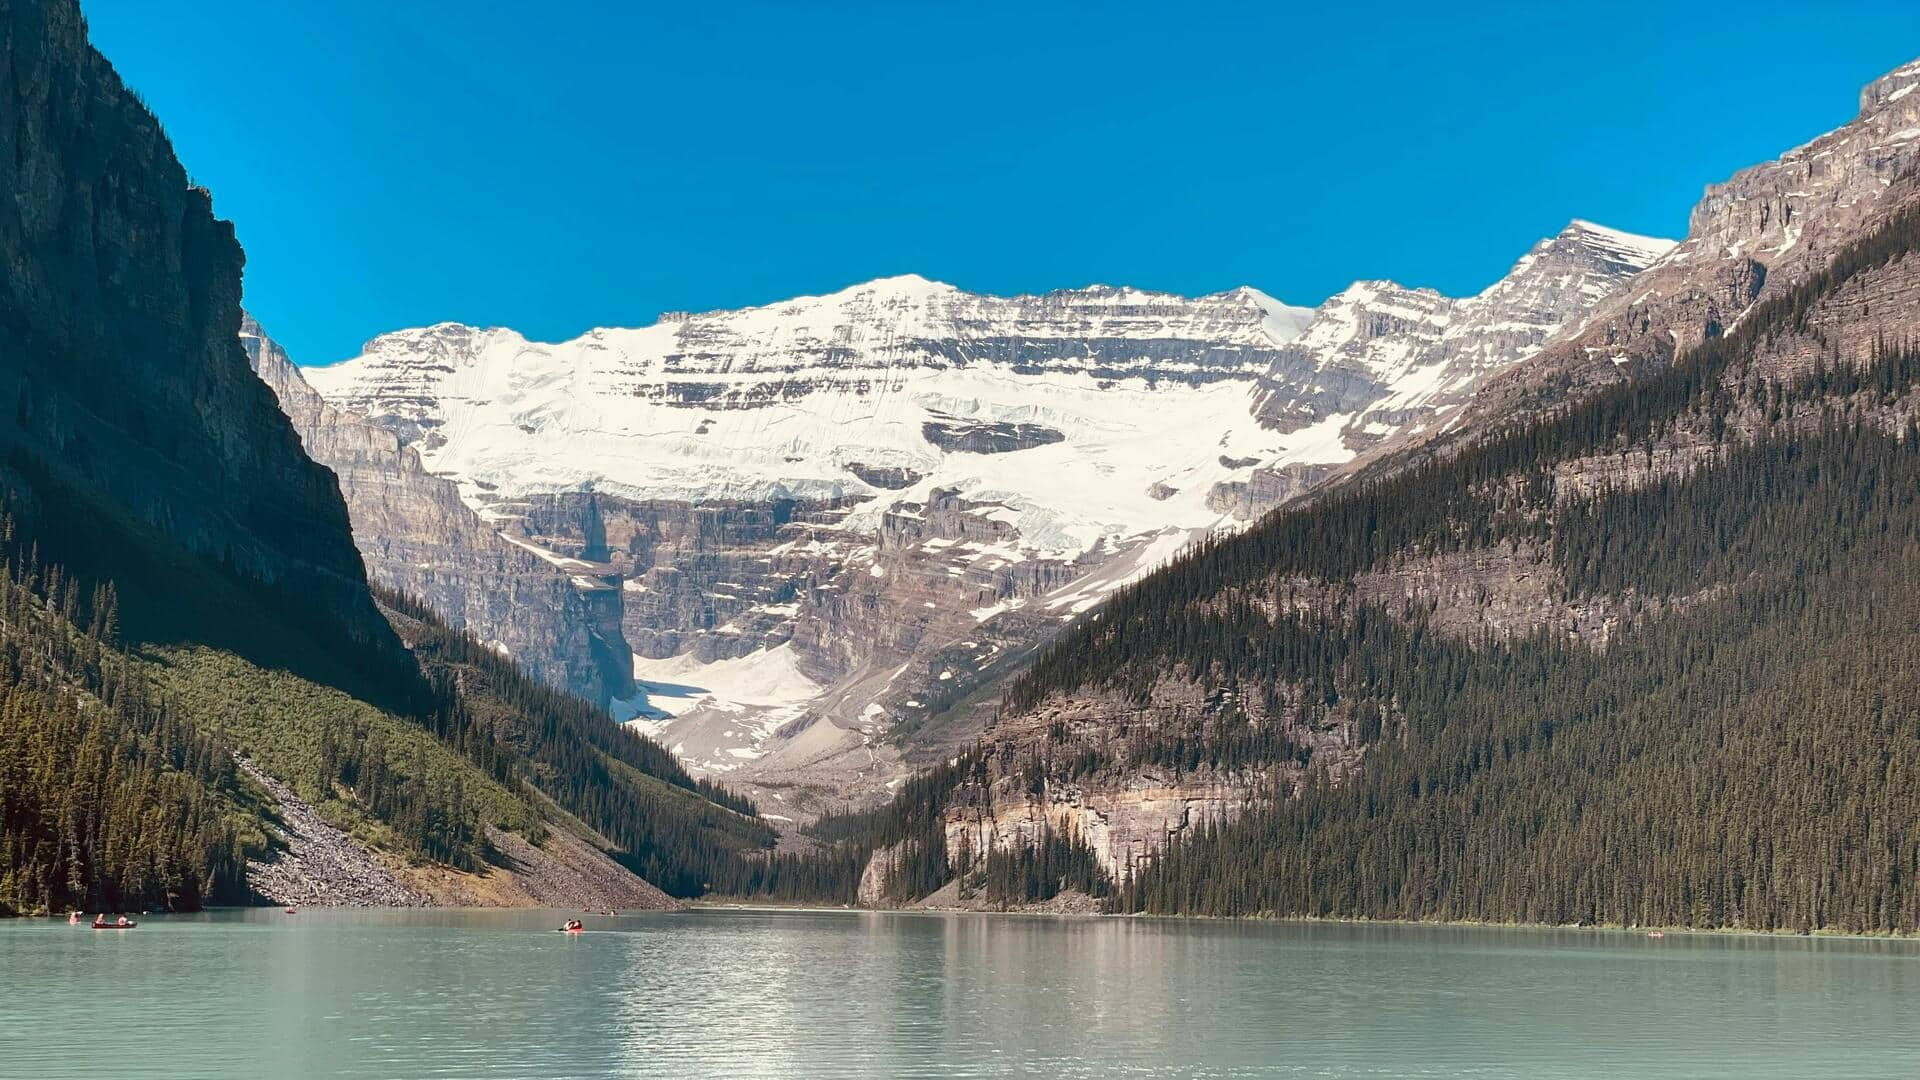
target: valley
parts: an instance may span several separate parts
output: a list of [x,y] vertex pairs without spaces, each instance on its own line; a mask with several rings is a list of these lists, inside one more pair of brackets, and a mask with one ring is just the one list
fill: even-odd
[[312,5],[0,0],[0,536],[0,965],[18,992],[0,1011],[0,1073],[41,1077],[1106,1076],[1499,1078],[1908,1076],[1920,949],[1920,107],[1919,12],[1886,1],[1728,13],[1651,4],[1541,9],[823,5]]
[[292,356],[242,307],[240,246],[147,108],[92,46],[73,0],[16,0],[5,26],[0,132],[15,200],[0,216],[0,345],[16,406],[0,425],[0,741],[0,910],[186,909],[229,903],[675,908],[695,899],[894,907],[1899,932],[1920,924],[1909,691],[1920,420],[1920,61],[1870,83],[1850,123],[1708,188],[1677,242],[1573,220],[1472,296],[1362,279],[1305,308],[1247,285],[1196,297],[1109,284],[990,296],[908,273],[734,311],[678,312],[552,341],[453,321],[378,334],[347,360]]

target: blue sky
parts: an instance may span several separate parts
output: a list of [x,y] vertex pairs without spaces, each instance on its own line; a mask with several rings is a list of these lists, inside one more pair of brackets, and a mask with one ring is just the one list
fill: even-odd
[[745,306],[908,271],[993,293],[1118,282],[1194,294],[1250,283],[1292,303],[1314,303],[1360,276],[1471,293],[1499,276],[1531,242],[1578,216],[1631,230],[1678,237],[1702,185],[1838,125],[1855,114],[1858,86],[1920,53],[1920,3],[1479,5],[1466,14],[1432,3],[1263,4],[721,3],[666,5],[415,0],[83,0],[97,44],[162,117],[191,175],[210,188],[248,250],[247,303],[301,363],[337,361],[381,331],[451,319],[563,339],[594,325],[646,325],[661,311]]

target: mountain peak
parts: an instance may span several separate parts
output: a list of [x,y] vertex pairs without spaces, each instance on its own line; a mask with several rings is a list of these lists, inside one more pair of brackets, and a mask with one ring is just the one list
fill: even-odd
[[840,293],[880,293],[892,295],[940,295],[961,292],[957,287],[912,272],[881,277],[844,289]]
[[1920,60],[1914,60],[1880,77],[1862,89],[1860,111],[1863,116],[1911,96],[1920,84]]
[[1573,242],[1610,249],[1633,257],[1640,263],[1650,263],[1678,245],[1675,240],[1636,234],[1612,228],[1582,219],[1574,219],[1553,239]]
[[1641,272],[1678,246],[1675,241],[1625,232],[1577,218],[1556,234],[1540,241],[1514,265],[1508,274],[1479,294],[1483,299],[1531,289],[1544,280],[1591,277],[1609,280]]
[[382,333],[369,340],[363,347],[363,353],[397,349],[429,349],[439,352],[463,350],[477,339],[495,333],[516,333],[509,329],[475,326],[453,321],[445,321],[422,327],[401,329]]
[[1262,328],[1276,343],[1286,343],[1299,337],[1311,323],[1317,312],[1316,308],[1287,304],[1251,286],[1241,285],[1227,294],[1251,303],[1263,311]]
[[1628,233],[1577,218],[1553,236],[1540,240],[1501,278],[1473,297],[1471,302],[1511,313],[1553,311],[1568,315],[1587,310],[1626,279],[1639,273],[1677,246],[1674,241]]

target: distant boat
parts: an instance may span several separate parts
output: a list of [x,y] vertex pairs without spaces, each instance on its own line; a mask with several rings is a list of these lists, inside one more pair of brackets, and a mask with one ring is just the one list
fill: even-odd
[[1647,937],[1655,939],[1661,939],[1665,936],[1663,931],[1656,930],[1648,933]]
[[115,923],[111,923],[96,919],[91,925],[92,929],[99,930],[126,930],[136,928],[139,924],[134,921],[127,921]]

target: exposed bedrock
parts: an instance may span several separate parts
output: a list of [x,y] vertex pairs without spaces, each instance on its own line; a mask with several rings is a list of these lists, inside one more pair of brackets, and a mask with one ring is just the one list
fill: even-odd
[[348,509],[355,541],[372,581],[416,595],[455,626],[509,653],[534,677],[602,704],[631,693],[631,655],[621,634],[620,591],[594,578],[560,568],[509,542],[461,500],[456,484],[426,472],[416,451],[386,429],[328,404],[308,385],[282,349],[249,318],[242,324],[241,341],[255,370],[292,421],[309,456],[334,473]]

